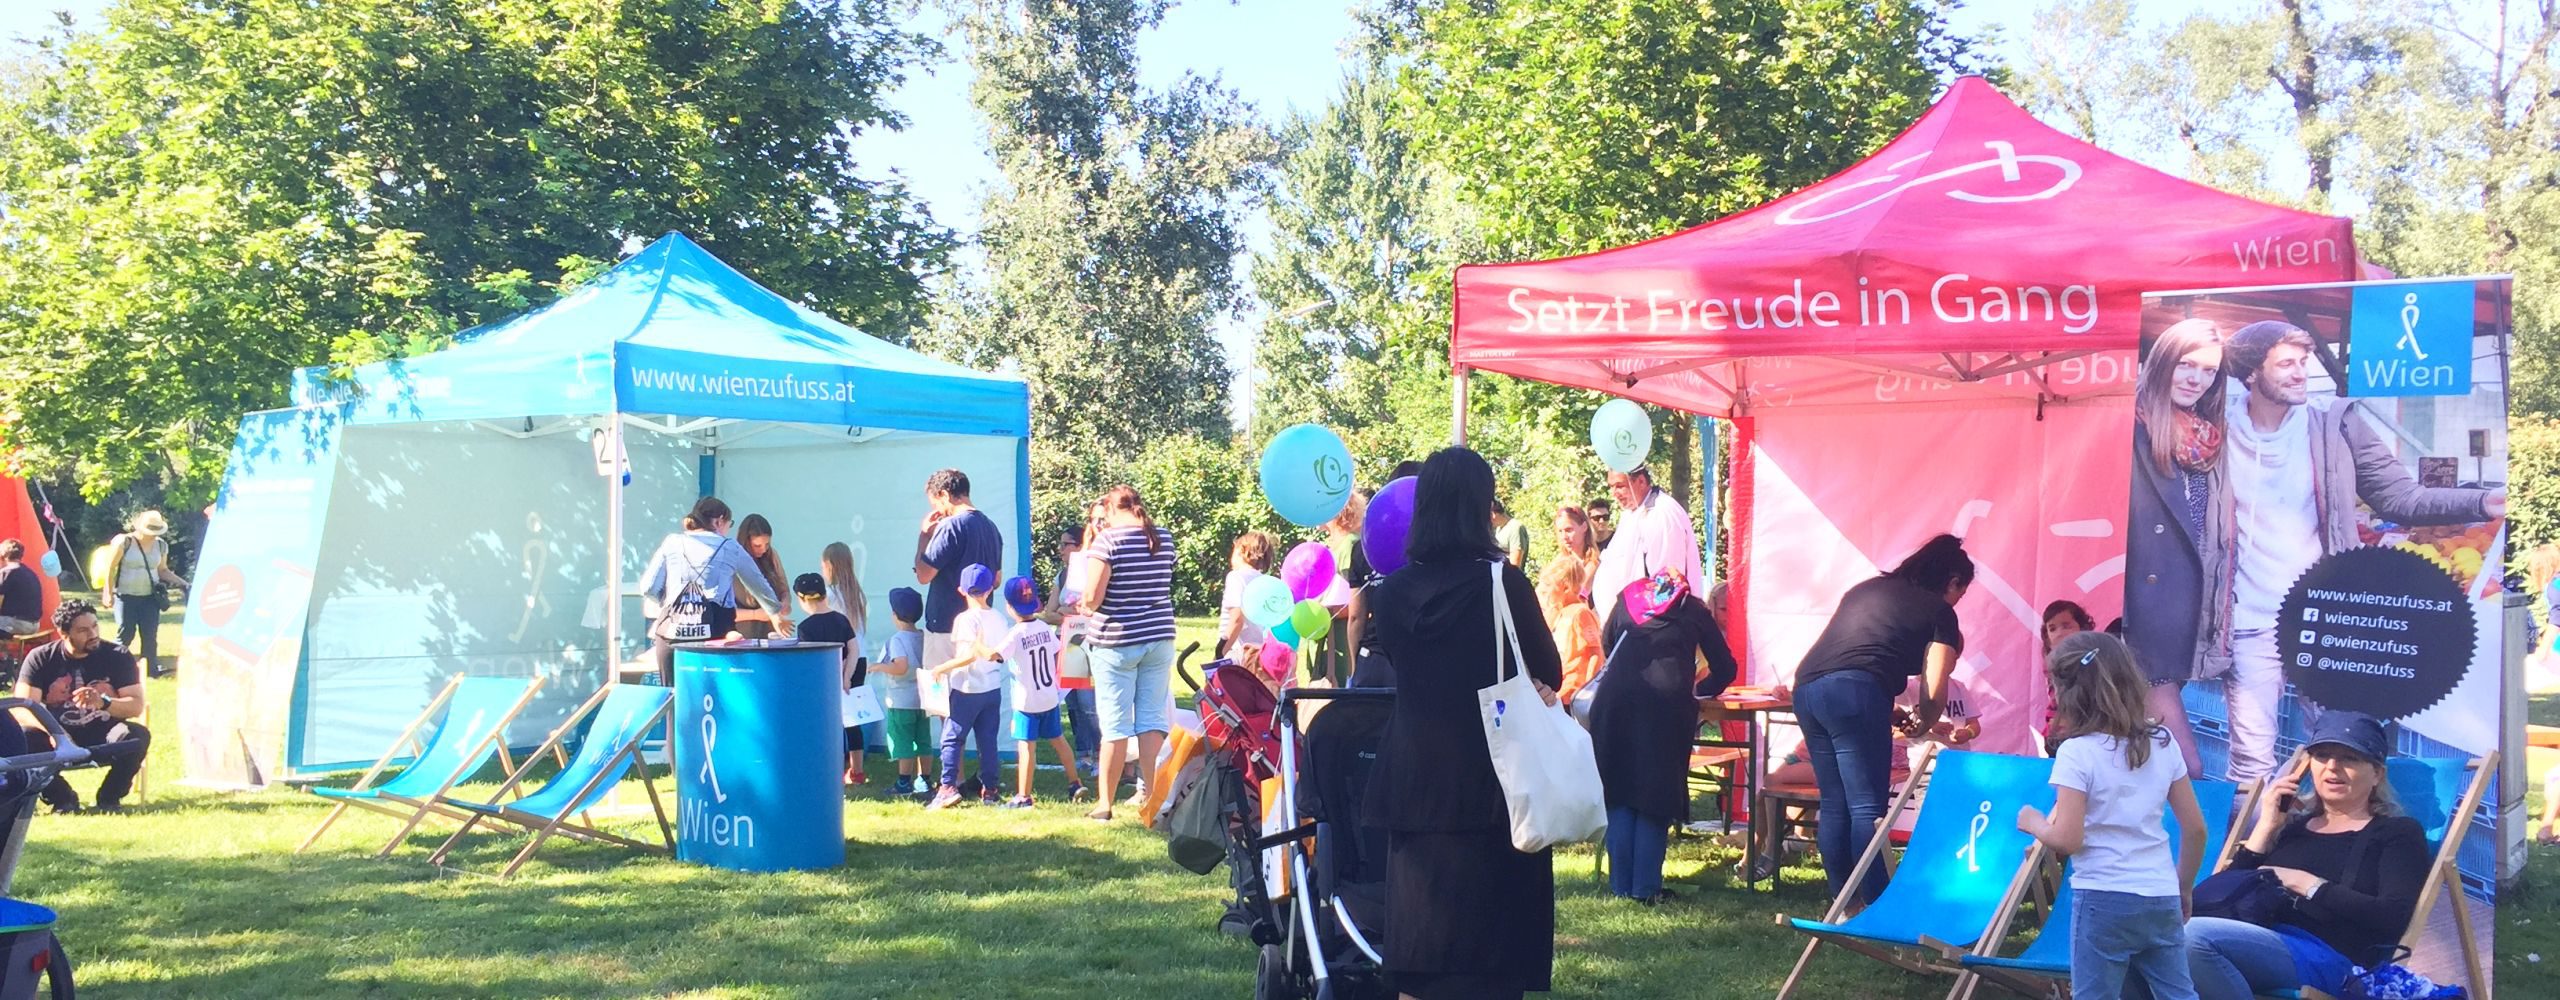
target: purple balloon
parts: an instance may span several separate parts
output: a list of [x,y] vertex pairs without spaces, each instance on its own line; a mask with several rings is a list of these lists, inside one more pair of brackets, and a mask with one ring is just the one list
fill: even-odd
[[1331,550],[1324,544],[1312,541],[1299,544],[1289,552],[1283,563],[1280,576],[1289,589],[1294,600],[1304,601],[1320,596],[1336,577],[1337,567]]
[[1405,550],[1411,522],[1417,481],[1414,477],[1405,477],[1387,483],[1370,502],[1366,510],[1361,545],[1373,571],[1380,575],[1390,574],[1403,567],[1407,561]]

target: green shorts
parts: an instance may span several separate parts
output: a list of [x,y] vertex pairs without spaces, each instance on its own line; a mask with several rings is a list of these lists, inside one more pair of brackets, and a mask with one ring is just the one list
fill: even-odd
[[884,726],[889,757],[894,760],[933,757],[938,751],[938,745],[932,736],[929,716],[920,709],[889,708],[885,710]]

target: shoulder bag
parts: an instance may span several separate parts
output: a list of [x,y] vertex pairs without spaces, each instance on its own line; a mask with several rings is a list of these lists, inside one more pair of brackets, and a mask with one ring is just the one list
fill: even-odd
[[658,625],[659,637],[671,642],[705,641],[714,637],[708,611],[709,600],[705,591],[709,564],[715,561],[730,540],[723,537],[703,563],[694,567],[691,577],[673,601],[667,603]]
[[1607,827],[1606,809],[1590,735],[1561,708],[1546,703],[1528,672],[1505,591],[1502,562],[1488,562],[1495,631],[1495,682],[1477,692],[1489,756],[1506,801],[1513,847],[1530,854],[1558,844],[1594,839]]

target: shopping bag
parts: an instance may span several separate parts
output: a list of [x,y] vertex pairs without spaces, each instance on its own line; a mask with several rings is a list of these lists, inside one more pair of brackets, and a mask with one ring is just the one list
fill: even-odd
[[1090,690],[1093,685],[1091,670],[1087,651],[1082,643],[1073,643],[1066,646],[1059,662],[1059,687],[1066,690]]
[[1495,622],[1495,683],[1478,691],[1481,717],[1491,762],[1505,795],[1513,846],[1521,852],[1536,852],[1558,844],[1594,839],[1605,830],[1607,818],[1593,747],[1588,732],[1559,707],[1546,704],[1528,673],[1504,587],[1501,562],[1489,562]]
[[847,728],[877,723],[885,720],[885,714],[873,690],[867,685],[856,685],[843,691],[840,696],[842,725]]

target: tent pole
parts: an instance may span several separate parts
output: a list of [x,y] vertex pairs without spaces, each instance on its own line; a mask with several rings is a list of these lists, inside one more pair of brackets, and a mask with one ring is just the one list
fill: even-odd
[[1468,395],[1471,370],[1461,364],[1453,369],[1453,412],[1452,419],[1453,445],[1465,446],[1468,436]]
[[625,573],[623,565],[623,516],[624,488],[622,471],[623,429],[619,414],[607,414],[601,453],[607,487],[607,538],[605,569],[607,579],[606,630],[607,684],[618,682],[621,675],[621,650],[623,594]]

